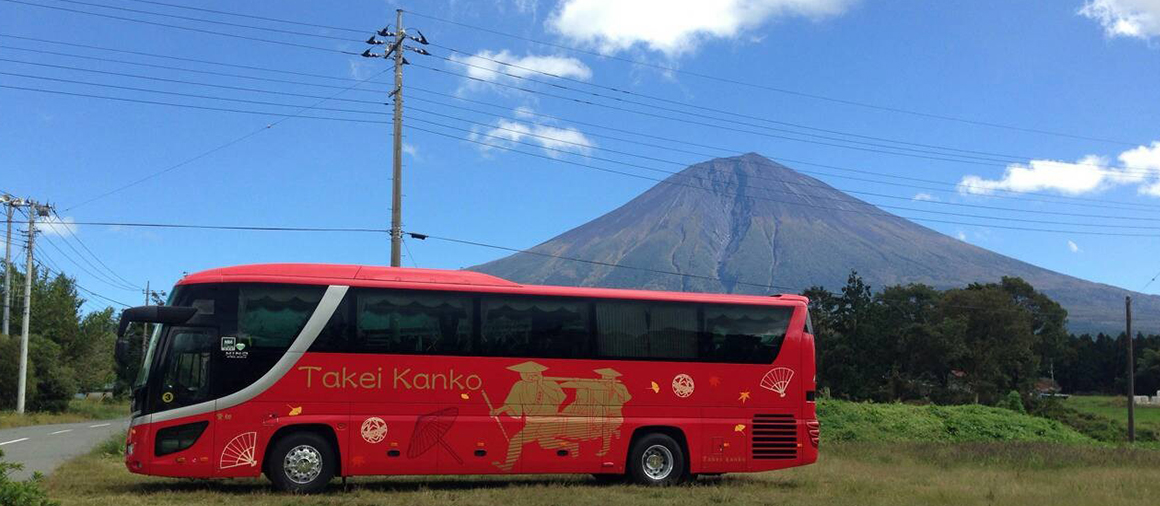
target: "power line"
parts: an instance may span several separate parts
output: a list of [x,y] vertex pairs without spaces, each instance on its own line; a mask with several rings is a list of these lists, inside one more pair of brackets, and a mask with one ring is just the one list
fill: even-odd
[[380,72],[339,91],[310,105],[301,108],[289,115],[285,115],[281,118],[265,126],[238,137],[172,165],[144,176],[129,183],[105,192],[65,209],[66,212],[121,191],[174,170],[248,139],[274,127],[292,118],[301,116],[305,111],[313,109],[327,100],[331,99],[380,75],[387,70]]
[[[685,124],[695,121],[699,126],[732,132],[817,145],[882,154],[929,160],[1005,168],[1009,165],[1018,162],[916,149],[841,139],[837,141],[876,147],[864,147],[807,139],[751,130],[707,122],[694,113],[680,112],[692,117],[687,119],[674,117],[643,110],[631,109],[575,97],[561,95],[472,76],[420,64],[413,64],[413,66],[439,73],[515,90],[525,93],[543,96],[565,101],[654,118],[678,122]],[[1151,175],[1152,171],[1145,168],[1136,168],[1120,166],[1111,166],[1107,168],[1126,169],[1121,171],[1097,170],[1109,174],[1128,174]],[[517,79],[546,84],[525,77],[480,67],[487,71],[507,75]],[[778,132],[778,129],[742,123],[741,124]],[[571,89],[560,85],[546,83],[557,88]],[[821,137],[816,135],[798,133],[798,135]],[[710,118],[720,121],[738,122],[716,118]],[[666,109],[655,106],[643,104],[651,108]],[[947,158],[954,156],[959,158]]]
[[56,0],[56,1],[65,3],[89,6],[119,11],[158,16],[233,27],[259,30],[290,35],[304,36],[336,40],[347,42],[354,42],[348,37],[339,37],[313,33],[280,29],[276,28],[247,25],[222,21],[157,12],[103,4],[86,2],[75,0]]
[[246,40],[314,50],[341,54],[358,55],[359,53],[297,43],[248,36],[202,29],[125,17],[57,6],[44,5],[18,0],[0,0],[0,1],[49,9],[69,12],[125,21],[169,28]]
[[[704,181],[702,177],[615,160],[512,139],[507,137],[477,132],[469,129],[460,128],[418,118],[411,117],[410,120],[468,133],[471,136],[492,138],[502,142],[513,143],[564,154],[662,173],[672,176],[688,177]],[[1023,219],[937,211],[882,204],[875,204],[877,208],[894,209],[926,213],[987,219],[1058,225],[1115,228],[1160,229],[1154,226],[1112,225],[1104,223],[1078,223]],[[1138,217],[1125,217],[1017,209],[959,203],[941,202],[931,202],[935,204],[943,204],[1029,213],[1048,214],[1094,218],[1104,218],[1149,221],[1158,221],[1157,219]],[[797,196],[796,192],[751,185],[728,185],[741,189],[747,188]],[[786,181],[782,182],[787,185],[817,187],[832,191],[846,191],[827,186],[815,185]],[[849,193],[864,194],[888,198],[907,198],[869,192],[849,191]],[[849,202],[848,198],[837,198],[810,196],[815,199]],[[553,138],[527,133],[525,135],[549,139],[554,142],[577,144],[567,141],[563,141]],[[760,199],[754,196],[735,193],[722,193],[728,195]],[[789,203],[773,199],[769,199],[775,202]]]
[[[81,246],[83,250],[89,254],[107,273],[111,274],[125,284],[136,289],[142,289],[144,288],[128,280],[112,269],[97,255],[73,232],[70,226],[54,211],[57,219],[56,223],[60,223],[67,236]],[[49,221],[49,225],[56,231],[55,222]]]
[[[539,117],[659,140],[710,149],[719,152],[715,154],[688,150],[678,147],[666,146],[586,131],[584,135],[598,138],[603,138],[631,144],[713,158],[719,157],[723,153],[731,156],[744,150],[705,145],[689,141],[674,139],[557,116],[530,111],[521,111],[521,114]],[[874,175],[892,179],[921,182],[947,186],[951,188],[940,188],[863,178],[826,172],[794,168],[798,172],[911,188],[954,194],[960,194],[960,188],[980,188],[972,185],[901,176],[879,172],[824,164],[795,159],[776,157],[776,161],[821,167],[841,171]],[[1099,199],[1010,190],[994,189],[1002,194],[986,196],[993,198],[1100,208],[1138,211],[1160,208],[1158,204],[1136,203],[1121,203],[1117,205],[1108,205],[1105,199]],[[491,117],[526,123],[539,126],[558,128],[554,125],[533,122],[506,114],[499,114],[418,97],[411,97],[414,100]],[[431,94],[506,110],[507,107],[443,93],[417,89],[416,92]],[[1047,199],[1019,197],[1013,195],[1031,195],[1051,197]]]
[[901,114],[986,127],[1076,139],[1088,140],[1136,147],[1140,143],[1026,127],[925,112],[897,107],[880,105],[753,83],[685,69],[617,56],[556,43],[548,42],[456,21],[410,10],[406,10],[410,14],[433,20],[484,32],[584,54],[610,60],[614,60],[664,71],[686,75],[708,80],[788,95]]
[[[574,145],[581,149],[599,150],[676,165],[684,166],[689,164],[681,162],[640,155],[633,153],[605,148],[515,129],[478,122],[412,107],[411,110],[418,112],[483,126],[496,130],[505,131],[522,136],[538,138],[554,143]],[[473,130],[456,127],[418,118],[412,120],[465,132],[473,135],[491,137],[502,141],[515,143],[562,153],[635,167],[671,175],[683,175],[678,171],[671,171],[587,155],[582,153],[527,143],[507,137],[480,133]],[[1156,218],[1118,216],[1021,209],[964,203],[936,201],[929,204],[987,209],[1025,213],[1143,221],[1160,221]],[[911,201],[912,197],[907,197],[871,192],[838,188],[823,184],[819,185],[762,176],[752,176],[759,179],[768,180],[794,186],[801,186],[837,190],[845,193]],[[735,185],[781,193],[787,192],[767,187],[748,185]],[[929,212],[911,208],[891,206],[878,206],[882,207]],[[846,200],[821,197],[816,197],[826,200]],[[1089,226],[1107,226],[1104,224],[1090,224]],[[543,125],[530,123],[539,126]]]
[[[502,66],[596,88],[679,106],[756,121],[818,132],[889,143],[992,157],[1009,158],[1015,160],[1034,159],[1034,157],[1023,155],[1014,155],[924,143],[920,143],[816,127],[803,124],[771,119],[718,108],[703,106],[679,100],[674,100],[643,93],[602,85],[563,75],[552,73],[486,56],[479,55],[434,43],[430,45],[455,53],[491,62]],[[464,66],[528,81],[625,103],[655,108],[699,118],[704,116],[703,112],[697,113],[639,102],[605,94],[581,90],[544,81],[533,79],[460,60],[433,55],[436,58]],[[823,139],[847,142],[861,142],[851,140],[759,125],[709,116],[713,119],[732,122],[742,125],[758,128],[765,128],[777,131],[817,137]],[[1002,161],[993,158],[971,157],[983,160]],[[881,144],[864,143],[873,146],[882,146]],[[908,149],[899,147],[893,149]]]
[[[1105,199],[1086,198],[1075,196],[1063,196],[1037,192],[997,189],[986,189],[1003,195],[988,194],[989,197],[1077,205],[1084,205],[1067,202],[1071,200],[1095,203],[1087,206],[1129,210],[1131,206],[1147,208],[1160,207],[1144,203],[1121,203],[1117,206],[1108,205]],[[82,58],[221,76],[335,89],[343,89],[338,86],[216,72],[103,58],[89,57],[80,55],[6,46],[1,47],[10,49],[77,58]],[[733,153],[739,150],[708,146],[691,141],[673,139],[602,125],[525,110],[526,114],[639,136]],[[926,179],[909,177],[779,157],[782,161],[819,167],[841,171],[877,175],[889,178],[945,185],[955,188],[975,188],[973,186]],[[265,67],[257,67],[204,60],[172,57],[181,60],[239,68],[348,81],[359,81],[352,79],[290,71]],[[905,185],[816,171],[797,169],[802,173],[815,174],[950,193],[959,193],[959,191],[914,185]],[[294,96],[314,97],[310,95],[288,93],[177,80],[168,81],[197,85]],[[431,94],[495,108],[508,109],[503,106],[459,96],[416,88],[412,91]],[[589,133],[596,137],[603,137],[653,147],[703,156],[717,156],[698,152]],[[169,58],[164,55],[84,45],[84,48],[162,58]],[[415,97],[414,99],[481,114],[494,115],[478,110]],[[66,44],[61,42],[4,34],[0,36],[46,43]],[[1058,200],[1030,199],[1006,195],[1036,195]],[[147,76],[133,76],[129,74],[109,73],[147,79],[164,80]],[[355,89],[354,91],[381,93],[377,90]],[[335,99],[340,101],[378,103],[348,99]],[[74,67],[66,67],[78,70],[107,73]],[[37,63],[8,60],[33,65],[47,65]]]
[[[767,200],[792,205],[817,208],[834,211],[876,215],[894,219],[924,222],[962,225],[1014,230],[1085,235],[1133,237],[1160,237],[1160,235],[1080,231],[1052,229],[1044,229],[964,222],[904,216],[887,213],[872,213],[864,211],[819,206],[800,202],[789,202],[751,196],[743,196],[757,200]],[[487,146],[498,149],[556,162],[568,164],[624,176],[668,184],[689,187],[712,193],[726,194],[714,190],[663,180],[642,175],[605,168],[514,149],[509,147],[486,143],[445,133],[413,126],[409,126],[410,129],[463,141]],[[872,204],[858,201],[858,204],[873,208]]]
[[[74,257],[69,255],[59,246],[48,235],[44,235],[45,242],[49,245],[58,253],[83,272],[87,274],[96,280],[110,287],[121,290],[135,290],[132,287],[119,284],[114,280],[106,275],[102,276],[84,265]],[[91,264],[78,252],[74,248],[74,253],[84,261]],[[71,246],[66,240],[65,245],[71,247]],[[96,267],[91,268],[96,270]]]
[[[60,45],[75,49],[91,50],[150,57],[168,60],[173,60],[252,70],[335,80],[350,81],[357,81],[357,79],[340,77],[265,67],[229,63],[170,55],[166,55],[133,50],[111,48],[92,44],[87,42],[54,40],[0,33],[0,37],[9,38],[46,44]],[[10,49],[17,49],[34,52],[79,58],[101,60],[100,58],[84,55],[54,52],[42,50],[8,47]],[[109,60],[124,63],[155,66],[148,64],[141,64],[123,61]],[[198,72],[190,69],[173,68],[179,70]],[[233,77],[247,77],[243,76],[233,75]],[[162,66],[158,68],[170,68]]]
[[769,289],[782,289],[797,292],[803,291],[797,288],[768,284],[761,284],[738,281],[725,281],[716,277],[670,271],[591,260],[546,253],[525,249],[514,248],[461,239],[411,232],[404,232],[414,238],[422,240],[427,238],[448,242],[489,248],[512,252],[519,254],[527,254],[615,268],[620,268],[660,274],[673,275],[688,278],[700,279]]
[[[203,109],[252,114],[267,115],[279,115],[287,118],[296,116],[282,114],[209,107],[151,101],[146,101],[135,99],[124,99],[116,97],[110,97],[62,92],[50,90],[16,87],[4,85],[0,85],[0,87],[42,92],[110,99],[113,100],[121,100],[140,103],[154,104]],[[901,209],[927,213],[980,218],[987,219],[1005,219],[1009,221],[1017,221],[1063,225],[1074,226],[1108,226],[1106,225],[1063,222],[1051,222],[1040,220],[1013,219],[1007,218],[989,216],[973,215],[969,215],[958,213],[951,213],[893,206],[882,205],[879,207],[888,208],[897,208]],[[941,223],[947,223],[974,226],[992,226],[998,228],[1007,228],[1017,230],[1033,230],[1026,228],[1005,227],[994,225],[990,225],[974,223],[969,223],[921,218],[906,217],[916,221],[925,221]],[[590,167],[606,171],[631,177],[643,178],[659,182],[665,182],[664,180],[649,178],[635,174],[627,173],[580,164],[581,166]],[[1046,232],[1069,233],[1096,235],[1124,235],[1126,234],[1100,233],[1077,231],[1053,230],[1038,230]],[[386,123],[381,121],[371,121],[336,118],[299,116],[314,119],[322,119],[342,121],[352,121],[368,123]],[[528,153],[500,146],[483,143],[478,143],[490,147],[512,151],[519,153],[528,154]],[[622,165],[633,165],[622,162],[594,157],[587,155],[576,155],[608,161]],[[422,129],[419,130],[425,131],[458,139],[473,142],[468,139],[462,139],[458,137]],[[785,203],[791,205],[806,205],[801,203],[779,201],[772,199],[762,199]],[[202,96],[206,98],[212,98],[220,100],[240,101],[236,99]],[[1151,228],[1149,227],[1125,226],[1112,226],[1112,228]],[[1028,210],[1014,210],[1020,212],[1030,212],[1049,213],[1051,212]],[[1120,219],[1143,219],[1145,218],[1125,217],[1109,217]],[[1126,236],[1143,236],[1148,237],[1147,235],[1129,234]],[[543,158],[555,161],[560,161],[550,157],[541,157]],[[294,105],[287,104],[272,104],[292,107]],[[812,206],[824,209],[835,209],[821,206]],[[637,165],[637,167],[641,167],[653,170],[660,170]],[[754,187],[758,189],[765,189],[771,191],[777,191],[766,188]],[[553,149],[540,146],[535,146],[541,149]],[[896,216],[886,213],[878,213],[887,216]],[[161,174],[155,173],[145,179]],[[68,208],[72,209],[87,202]],[[349,110],[342,110],[340,111],[357,112]],[[1065,213],[1050,213],[1053,214],[1067,214]],[[748,197],[760,199],[760,197]],[[534,157],[539,155],[530,154]],[[511,141],[508,139],[502,139],[506,141]],[[245,102],[255,102],[253,101],[242,101]],[[670,171],[669,174],[676,174]],[[366,113],[366,111],[356,111]]]
[[[59,0],[64,2],[85,5],[95,5],[99,7],[146,14],[189,20],[244,28],[270,31],[308,36],[314,36],[346,40],[348,39],[342,38],[299,32],[249,25],[245,25],[205,19],[146,11],[81,2],[74,0]],[[726,128],[731,130],[770,137],[781,138],[785,140],[791,140],[801,142],[810,142],[821,145],[825,145],[833,147],[841,147],[847,149],[854,149],[885,154],[892,154],[898,156],[912,156],[921,158],[945,161],[952,161],[962,163],[972,163],[965,161],[939,157],[923,156],[871,149],[840,145],[781,136],[775,136],[725,127],[721,125],[710,125],[709,126],[716,128]],[[875,146],[906,151],[914,151],[920,153],[924,153],[937,154],[945,156],[958,156],[968,158],[974,158],[980,160],[990,160],[986,158],[964,155],[952,155],[948,153],[941,153],[919,150],[896,146],[886,146],[845,139],[837,139],[811,134],[806,134],[798,132],[793,132],[799,135],[804,135],[834,140],[851,143]],[[24,2],[17,0],[2,0],[4,1],[48,8],[60,9],[69,11],[102,16],[129,21],[151,23],[143,20],[106,15],[84,11],[54,7]],[[241,36],[219,32],[215,32],[174,25],[166,25],[162,25],[175,28],[191,30],[220,35],[238,37],[261,42],[281,43],[282,42],[258,38]],[[478,68],[487,71],[507,75],[519,79],[527,79],[533,82],[539,82],[541,81],[532,80],[525,77],[499,71],[485,67],[468,64],[468,63],[446,58],[440,57],[445,60]],[[684,121],[677,118],[666,117],[661,115],[652,114],[645,111],[637,111],[628,109],[618,108],[625,111],[678,121]],[[351,52],[334,50],[315,46],[287,43],[282,43],[296,46],[342,53],[349,54],[356,54]],[[590,105],[609,107],[607,104],[601,104],[590,102],[584,102]],[[664,109],[683,114],[693,114],[682,111],[664,108]],[[547,96],[551,96],[568,99],[568,97],[559,97],[555,95],[545,94]],[[768,127],[763,127],[768,130],[779,130]],[[500,63],[511,66],[511,63],[499,62]],[[746,124],[747,125],[762,128],[758,125]],[[959,150],[956,148],[939,148],[944,149]],[[554,86],[568,89],[572,89],[558,85]],[[613,97],[615,100],[622,101],[624,100]],[[446,48],[453,51],[461,52],[450,48]],[[890,141],[893,142],[906,142],[904,141]],[[856,134],[843,134],[846,135],[858,135]],[[651,107],[655,108],[658,106],[652,105]],[[989,159],[993,161],[1000,161],[998,160]],[[1007,160],[1002,162],[1009,163]],[[721,118],[713,118],[719,120]]]
[[[702,144],[695,141],[669,138],[632,130],[613,127],[556,115],[551,115],[525,109],[521,114],[561,121],[652,139],[714,150],[723,153],[734,154],[745,150]],[[789,158],[777,157],[779,161],[808,165],[842,171],[874,175],[895,179],[945,185],[955,188],[980,188],[976,186],[903,176],[860,169],[856,169]],[[1045,196],[1055,199],[1083,201],[1093,204],[1082,204],[1088,207],[1106,207],[1111,209],[1124,208],[1106,205],[1106,199],[1099,199],[1059,195],[1037,192],[999,189],[993,190],[1005,195],[987,195],[991,197],[1054,203],[1066,203],[1070,205],[1081,205],[1053,200],[1031,199],[1011,197],[1005,194]],[[420,89],[414,91],[509,111],[508,107],[455,95]],[[497,114],[418,97],[412,97],[416,100],[493,117],[518,120],[510,116]],[[676,147],[652,145],[610,136],[592,135],[656,148],[687,153],[702,156],[715,157],[719,155],[686,150]],[[895,184],[886,182],[854,178],[821,172],[812,172],[805,169],[799,172],[827,175],[886,184]],[[1160,209],[1160,205],[1143,203],[1125,203],[1120,205]],[[912,186],[916,188],[940,191],[948,191],[928,187]]]
[[[94,291],[86,288],[75,281],[75,278],[71,278],[60,269],[53,261],[52,266],[58,267],[55,271],[47,266],[40,260],[33,260],[44,270],[51,274],[56,274],[71,279],[73,286],[82,291],[91,295],[112,303],[125,307],[131,307],[130,305],[123,303]],[[38,257],[42,257],[51,262],[51,257],[47,256],[42,250],[38,250]]]
[[127,0],[132,2],[158,5],[189,10],[199,11],[225,15],[246,18],[291,24],[310,27],[353,32],[362,34],[367,31],[364,29],[357,29],[340,27],[275,18],[237,13],[225,11],[195,7],[177,4],[146,0]]

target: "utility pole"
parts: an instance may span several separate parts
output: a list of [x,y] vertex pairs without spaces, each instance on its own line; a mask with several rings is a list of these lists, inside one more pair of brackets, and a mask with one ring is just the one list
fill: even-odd
[[391,240],[391,267],[401,267],[401,251],[402,231],[401,227],[402,211],[402,130],[403,52],[401,48],[405,35],[403,24],[403,9],[397,9],[397,15],[395,37],[395,46],[396,50],[394,56],[395,66],[394,79],[393,152],[392,207]]
[[3,201],[5,206],[6,216],[6,232],[4,266],[5,270],[4,277],[4,285],[3,287],[4,293],[2,327],[0,327],[0,334],[9,335],[10,323],[11,283],[11,262],[12,220],[15,209],[11,202],[11,198],[7,195],[2,195]]
[[18,385],[16,412],[22,414],[25,409],[30,321],[31,291],[32,284],[35,274],[33,270],[34,242],[36,231],[36,216],[49,216],[52,210],[51,206],[43,205],[29,199],[24,199],[14,202],[5,202],[10,206],[22,206],[28,208],[28,229],[23,312],[19,358]]
[[1126,324],[1128,389],[1128,440],[1130,444],[1135,441],[1134,409],[1135,398],[1134,391],[1134,341],[1131,326],[1131,296],[1126,296]]
[[[394,87],[388,96],[393,98],[393,146],[391,226],[390,230],[391,242],[391,251],[390,266],[395,267],[401,266],[402,230],[402,162],[403,66],[409,63],[403,55],[404,49],[423,55],[431,54],[422,48],[408,46],[404,43],[409,39],[424,45],[429,43],[422,33],[416,30],[417,36],[408,35],[403,26],[403,10],[397,8],[395,30],[390,32],[389,26],[376,32],[378,36],[395,38],[388,50],[383,54],[371,53],[369,49],[362,53],[363,57],[374,58],[381,57],[394,60]],[[373,45],[382,45],[387,43],[372,36],[365,43]]]

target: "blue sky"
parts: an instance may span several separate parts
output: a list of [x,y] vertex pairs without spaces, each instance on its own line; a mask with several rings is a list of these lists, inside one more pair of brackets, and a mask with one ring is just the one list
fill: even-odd
[[[979,224],[925,224],[982,247],[1078,277],[1139,291],[1160,268],[1157,237],[1089,236],[1078,231],[1148,234],[1160,221],[1160,85],[1160,8],[1154,0],[993,1],[912,3],[865,0],[736,0],[717,2],[630,2],[603,0],[381,2],[199,2],[197,7],[360,30],[366,34],[243,18],[131,0],[2,0],[0,4],[0,34],[55,40],[56,44],[0,36],[0,85],[292,115],[319,99],[183,84],[157,78],[328,97],[364,78],[371,81],[336,98],[385,102],[386,63],[326,50],[363,51],[365,37],[393,20],[395,7],[526,37],[681,70],[672,72],[509,38],[410,14],[404,22],[443,47],[429,47],[433,58],[410,53],[406,76],[405,230],[525,249],[609,211],[649,188],[652,183],[559,163],[554,158],[650,174],[581,156],[587,154],[671,171],[682,167],[608,152],[599,147],[691,165],[708,157],[599,137],[633,138],[600,125],[710,146],[688,150],[720,155],[756,151],[767,156],[874,172],[872,176],[785,162],[841,189],[889,194],[900,198],[862,197],[870,202],[937,211],[988,215],[996,219],[964,218],[901,210],[897,214]],[[390,182],[389,125],[220,112],[0,88],[0,189],[54,203],[64,221],[384,228],[389,226]],[[134,285],[170,286],[185,272],[243,263],[286,261],[386,264],[390,242],[383,234],[196,231],[75,225],[75,235],[112,270]],[[509,78],[441,58],[489,67],[490,63],[479,54],[581,81],[818,129],[1018,157],[966,163],[894,155],[746,134],[637,115],[471,81],[423,66],[563,95],[571,91]],[[87,288],[119,301],[137,304],[143,295],[94,274],[79,243],[47,228],[40,241],[45,256]],[[409,240],[404,265],[457,269],[504,256],[502,251],[443,242]],[[1120,142],[1040,134],[899,113],[702,79],[694,73],[884,107]],[[386,122],[387,105],[330,100],[320,105],[363,113],[312,110],[301,114]],[[260,42],[35,6],[31,4],[91,12],[283,42]],[[326,76],[320,78],[97,50],[93,46]],[[95,4],[334,37],[280,33],[100,7]],[[293,105],[259,105],[96,86],[75,81]],[[111,195],[96,197],[259,130],[246,139]],[[474,135],[476,140],[528,150],[549,160],[481,146],[461,139]],[[613,95],[580,83],[531,73],[535,79]],[[98,60],[88,56],[218,73],[198,73]],[[451,109],[447,103],[514,117],[510,120]],[[1098,224],[1094,227],[1022,223],[1019,219]],[[1000,226],[1060,229],[1066,232],[1014,231]],[[220,75],[225,73],[291,81],[280,83]],[[963,203],[1016,209],[994,210],[946,205]],[[88,72],[77,68],[153,77],[149,79]],[[906,182],[889,176],[920,178],[940,183]],[[899,182],[944,189],[936,191],[899,186]],[[451,130],[418,121],[434,121],[466,130]],[[12,48],[66,53],[77,57],[28,52]],[[441,130],[459,140],[412,129]],[[880,179],[888,184],[854,180],[845,176]],[[478,122],[439,118],[423,110]],[[1144,291],[1160,294],[1160,280]]]

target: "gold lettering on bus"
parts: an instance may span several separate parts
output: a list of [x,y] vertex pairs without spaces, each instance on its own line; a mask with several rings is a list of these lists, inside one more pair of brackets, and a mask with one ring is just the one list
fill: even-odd
[[[466,374],[450,369],[444,372],[417,372],[410,368],[397,368],[392,368],[390,387],[396,390],[446,390],[453,391],[482,390],[482,378],[475,374]],[[376,372],[361,372],[343,367],[333,370],[326,370],[319,366],[298,366],[297,370],[305,372],[306,388],[315,387],[315,378],[319,377],[319,384],[325,389],[361,389],[366,390],[383,388],[382,367],[377,368]]]

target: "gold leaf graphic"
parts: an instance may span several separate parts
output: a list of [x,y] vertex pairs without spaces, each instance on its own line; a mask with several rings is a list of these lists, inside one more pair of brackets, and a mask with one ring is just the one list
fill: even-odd
[[651,384],[650,389],[655,393],[659,393],[660,387],[654,380]]
[[300,406],[293,406],[287,405],[291,408],[289,412],[288,416],[297,416],[301,414],[303,410],[304,409]]
[[737,432],[744,432],[746,427],[744,424],[738,424],[734,426],[734,431]]

